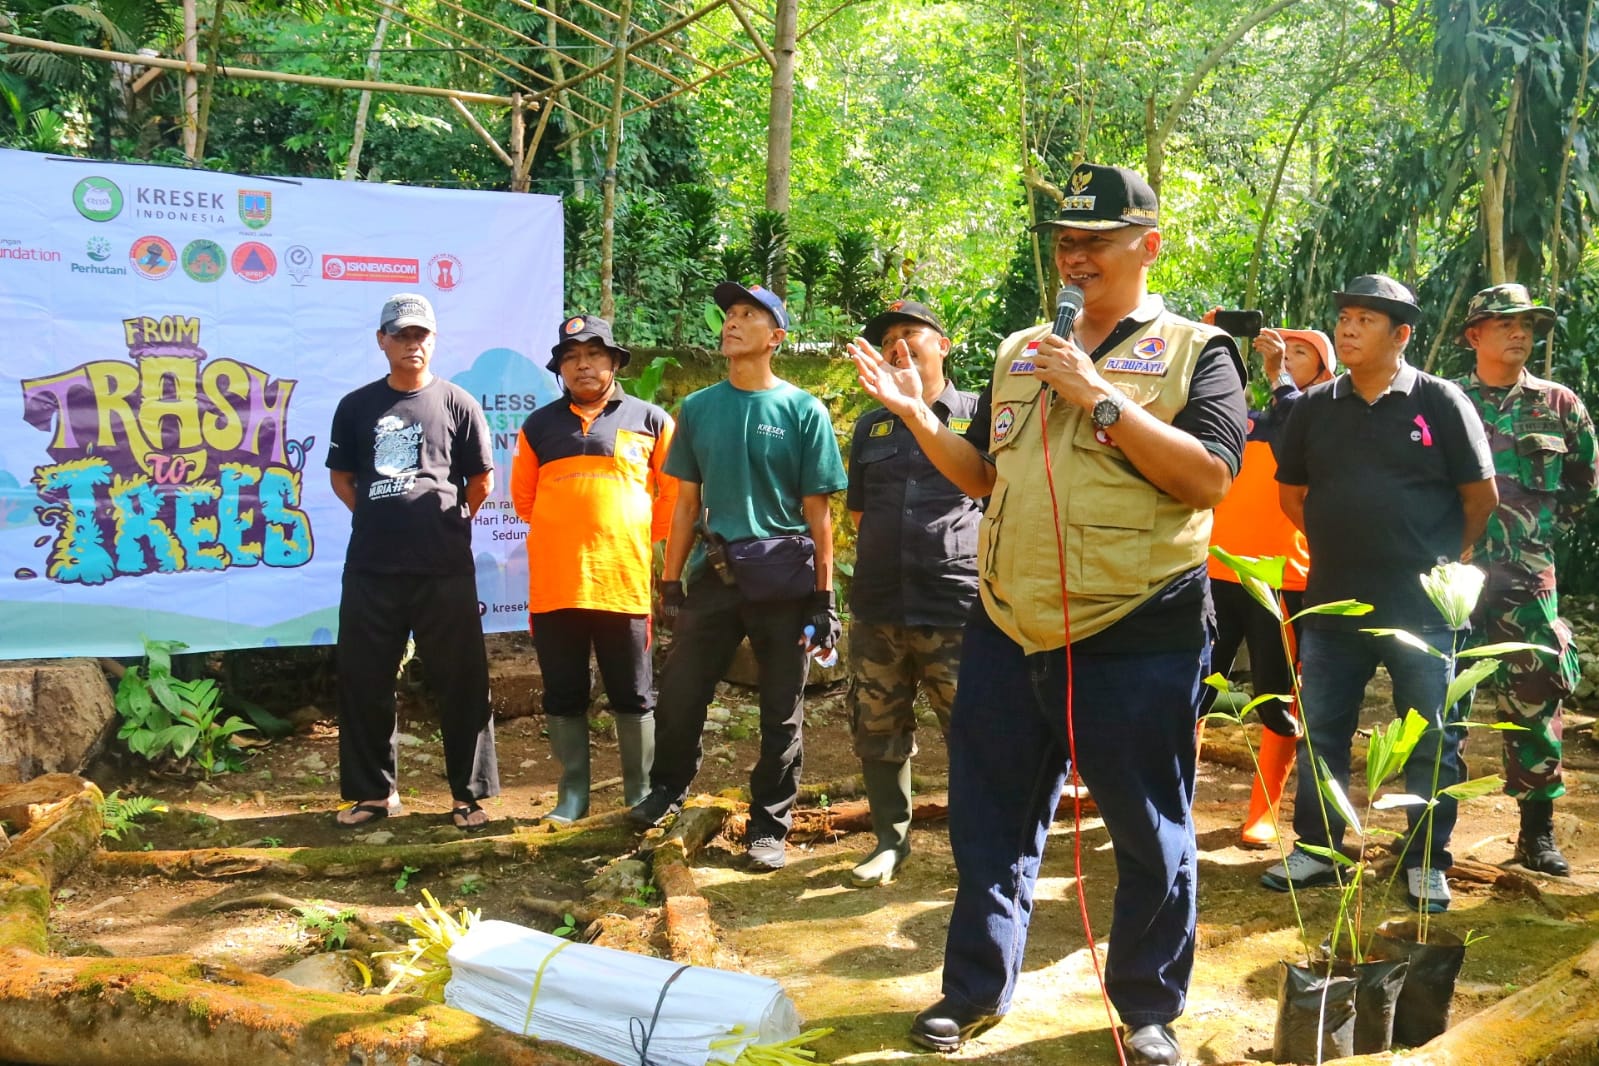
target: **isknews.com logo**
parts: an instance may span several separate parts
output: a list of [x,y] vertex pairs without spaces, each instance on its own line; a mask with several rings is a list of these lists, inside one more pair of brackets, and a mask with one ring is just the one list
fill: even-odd
[[362,281],[416,284],[420,276],[419,259],[323,254],[321,278],[331,281]]

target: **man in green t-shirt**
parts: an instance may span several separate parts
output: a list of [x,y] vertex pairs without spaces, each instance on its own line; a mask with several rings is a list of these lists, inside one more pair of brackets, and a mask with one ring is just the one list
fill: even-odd
[[[701,739],[708,705],[740,642],[748,636],[757,664],[760,695],[761,752],[751,775],[747,857],[753,869],[781,869],[802,760],[802,697],[810,648],[831,649],[840,632],[832,588],[832,526],[829,495],[845,488],[848,481],[827,410],[815,397],[775,376],[770,362],[786,335],[789,319],[782,301],[767,289],[723,282],[713,296],[725,313],[720,347],[728,362],[728,379],[685,398],[665,469],[681,483],[666,547],[662,587],[662,623],[674,629],[676,638],[661,675],[657,705],[657,746],[649,796],[629,813],[634,825],[656,826],[679,810],[702,758]],[[719,574],[728,567],[707,565],[706,544],[731,544],[806,534],[814,543],[814,579],[805,591],[775,599],[764,598],[749,581],[732,585]]]

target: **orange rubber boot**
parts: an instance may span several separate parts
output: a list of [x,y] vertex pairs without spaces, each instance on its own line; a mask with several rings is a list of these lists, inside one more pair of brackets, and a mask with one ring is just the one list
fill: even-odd
[[1240,843],[1242,847],[1264,849],[1275,845],[1278,838],[1278,827],[1272,811],[1279,809],[1286,782],[1294,764],[1297,741],[1262,729],[1258,753],[1259,771],[1254,780],[1248,813],[1241,832]]

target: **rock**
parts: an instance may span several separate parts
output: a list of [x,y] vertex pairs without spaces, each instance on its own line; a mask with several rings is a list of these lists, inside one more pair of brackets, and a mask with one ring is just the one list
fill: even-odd
[[603,868],[584,885],[592,898],[619,900],[631,896],[637,896],[649,879],[649,867],[644,861],[630,859],[620,859]]
[[97,754],[118,720],[111,690],[98,663],[85,659],[61,660],[21,660],[0,665],[0,784],[21,783],[48,772],[77,772]]
[[387,830],[380,830],[365,835],[359,838],[363,844],[370,846],[383,846],[392,842],[395,837],[395,833]]
[[318,772],[326,770],[328,765],[325,759],[320,754],[314,753],[301,760],[296,764],[298,767],[311,772]]
[[396,735],[397,742],[400,746],[411,747],[420,746],[424,741],[420,738],[411,734],[401,732]]
[[313,724],[321,720],[325,717],[321,709],[315,705],[309,704],[299,708],[287,715],[286,720],[292,725],[294,732],[303,732],[309,730]]
[[363,979],[358,967],[354,964],[355,952],[342,951],[312,955],[276,972],[272,976],[304,988],[325,992],[344,993],[358,992],[363,986]]

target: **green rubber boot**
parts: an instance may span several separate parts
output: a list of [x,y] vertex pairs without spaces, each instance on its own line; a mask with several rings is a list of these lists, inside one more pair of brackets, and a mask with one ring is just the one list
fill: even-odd
[[550,715],[545,719],[552,752],[563,768],[559,779],[557,805],[546,817],[550,821],[563,824],[588,816],[589,810],[590,772],[589,724],[585,715],[561,716]]
[[851,870],[851,882],[856,887],[874,887],[891,884],[898,868],[910,853],[908,834],[911,818],[911,769],[909,761],[894,763],[872,760],[863,762],[863,775],[877,846],[872,855]]
[[630,808],[641,804],[650,791],[650,774],[655,752],[655,726],[654,711],[640,715],[616,714],[615,721],[623,779],[624,804]]

